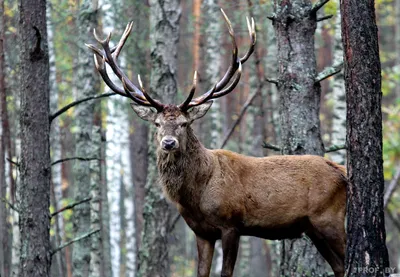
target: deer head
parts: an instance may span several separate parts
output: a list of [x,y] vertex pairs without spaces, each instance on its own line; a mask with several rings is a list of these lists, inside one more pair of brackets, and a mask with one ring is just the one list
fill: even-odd
[[[175,151],[181,149],[185,149],[187,130],[193,121],[204,116],[212,105],[212,99],[221,97],[231,92],[235,88],[239,81],[241,76],[242,65],[250,56],[253,52],[256,39],[254,19],[247,19],[247,24],[251,41],[250,47],[245,55],[239,59],[238,54],[238,50],[233,29],[230,21],[222,9],[221,10],[222,14],[227,24],[232,43],[232,58],[230,66],[220,81],[219,81],[209,90],[197,98],[193,98],[196,90],[197,72],[194,73],[193,84],[187,99],[179,105],[169,104],[164,104],[153,98],[147,93],[139,75],[138,78],[140,88],[134,85],[124,73],[117,64],[118,57],[132,29],[132,21],[128,24],[118,44],[111,48],[109,44],[111,37],[111,32],[105,40],[100,39],[94,30],[95,38],[103,48],[102,50],[90,44],[85,45],[93,51],[95,64],[97,69],[104,81],[115,93],[133,100],[132,107],[139,117],[154,124],[157,128],[157,138],[160,148],[164,151]],[[111,81],[106,70],[105,64],[108,64],[114,73],[122,83],[123,89]]]

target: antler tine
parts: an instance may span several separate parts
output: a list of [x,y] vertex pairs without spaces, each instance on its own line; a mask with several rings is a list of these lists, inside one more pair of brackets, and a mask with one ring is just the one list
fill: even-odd
[[117,59],[119,55],[119,54],[123,47],[125,43],[131,32],[133,25],[133,21],[132,21],[128,23],[120,40],[117,46],[115,46],[115,50],[114,55],[115,59]]
[[146,101],[144,101],[132,95],[130,91],[125,88],[125,84],[124,80],[122,80],[122,84],[123,84],[125,90],[123,90],[113,83],[109,77],[106,70],[105,65],[105,57],[101,57],[96,54],[94,54],[94,59],[96,68],[100,74],[104,81],[109,87],[112,90],[118,94],[125,97],[129,98],[139,104],[147,106],[151,106],[151,104]]
[[[242,58],[238,58],[238,49],[236,43],[235,37],[231,22],[223,10],[221,9],[222,14],[227,24],[232,43],[233,48],[232,53],[232,63],[223,77],[213,88],[201,96],[194,99],[187,104],[188,98],[183,104],[179,105],[182,110],[186,110],[190,108],[201,104],[208,100],[221,97],[231,92],[235,88],[239,81],[241,77],[242,68],[242,64],[247,61],[250,56],[254,51],[256,40],[255,22],[253,18],[251,18],[251,22],[247,17],[247,25],[251,41],[250,47],[246,54]],[[235,78],[230,82],[233,76]]]
[[[143,94],[129,79],[122,71],[116,63],[116,58],[113,57],[109,44],[111,37],[111,31],[108,35],[107,38],[103,40],[98,37],[94,29],[94,35],[96,40],[100,43],[104,50],[105,61],[109,64],[114,73],[120,80],[124,79],[128,88],[132,92],[134,96],[142,100],[146,100]],[[115,50],[119,52],[122,48],[128,36],[130,31],[129,32],[125,32]],[[126,29],[127,30],[131,27],[129,23]]]
[[152,106],[159,112],[163,110],[165,106],[160,102],[151,98],[147,93],[145,89],[144,88],[143,84],[141,80],[140,75],[138,75],[138,78],[139,84],[142,90],[143,94],[146,99],[151,105]]
[[213,99],[218,98],[225,95],[229,93],[236,87],[240,80],[242,71],[242,64],[239,60],[239,67],[234,78],[232,82],[229,86],[224,89],[213,94],[212,97]]
[[251,43],[250,47],[247,52],[240,60],[242,64],[246,62],[247,60],[251,55],[254,51],[256,42],[256,35],[254,18],[251,18],[251,24],[248,17],[246,17],[247,25],[249,33],[250,39],[251,37]]
[[215,84],[212,89],[208,91],[208,92],[197,98],[192,100],[187,106],[186,110],[192,107],[197,106],[205,102],[210,99],[212,99],[217,87],[217,84]]
[[188,97],[187,98],[183,103],[178,106],[181,110],[186,110],[192,99],[195,93],[197,82],[197,71],[194,72],[192,87]]
[[235,70],[236,72],[238,66],[237,62],[238,52],[238,48],[236,42],[234,31],[232,27],[232,25],[229,19],[223,10],[221,8],[221,12],[228,27],[229,34],[231,38],[232,44],[232,62],[227,71],[221,80],[218,82],[217,87],[217,91],[221,89],[227,85],[232,77],[234,76]]
[[153,106],[152,104],[147,101],[143,100],[140,99],[133,96],[132,93],[127,86],[125,79],[122,79],[121,81],[123,86],[126,93],[126,95],[131,95],[129,96],[131,97],[127,96],[137,103],[144,106]]

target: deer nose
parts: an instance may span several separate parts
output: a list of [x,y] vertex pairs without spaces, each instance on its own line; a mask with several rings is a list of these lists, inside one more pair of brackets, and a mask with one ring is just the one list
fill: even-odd
[[176,141],[173,139],[165,139],[162,141],[162,145],[165,150],[169,150],[174,149],[176,145]]

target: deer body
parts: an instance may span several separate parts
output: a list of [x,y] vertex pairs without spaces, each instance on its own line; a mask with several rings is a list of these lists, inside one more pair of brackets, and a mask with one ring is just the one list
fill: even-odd
[[[115,92],[134,101],[132,107],[139,117],[157,126],[157,164],[164,192],[176,206],[187,223],[196,235],[198,251],[198,277],[209,277],[215,241],[221,238],[223,253],[223,265],[221,276],[232,277],[238,249],[240,236],[247,235],[270,239],[298,238],[304,233],[308,235],[319,251],[331,266],[336,277],[344,277],[344,259],[346,235],[344,228],[344,221],[346,205],[346,180],[344,168],[318,156],[277,156],[261,158],[249,157],[224,150],[208,150],[199,142],[190,126],[192,122],[204,116],[212,104],[211,99],[222,97],[232,91],[240,80],[242,65],[253,52],[256,40],[254,20],[247,20],[251,43],[250,48],[244,56],[239,58],[235,37],[230,21],[222,10],[224,18],[227,23],[233,47],[231,64],[222,79],[210,90],[194,99],[197,78],[195,73],[192,88],[187,99],[180,105],[164,104],[150,97],[145,90],[139,77],[140,89],[133,84],[117,65],[117,58],[132,28],[132,23],[128,24],[119,43],[114,47],[110,47],[110,34],[104,41],[95,36],[104,49],[99,49],[92,45],[86,45],[93,51],[96,67],[106,84]],[[106,70],[105,63],[110,66],[115,75],[122,81],[123,89],[112,82]]]
[[[226,233],[235,233],[233,240],[238,240],[240,235],[254,236],[266,239],[275,239],[298,238],[305,232],[315,242],[326,241],[318,249],[330,253],[324,255],[333,268],[337,270],[337,276],[341,276],[345,249],[345,232],[344,228],[346,189],[345,169],[321,157],[308,155],[300,156],[275,156],[260,158],[244,156],[230,151],[206,149],[197,139],[189,128],[187,145],[189,145],[184,153],[179,152],[167,153],[160,148],[158,150],[158,169],[165,194],[175,203],[179,211],[189,226],[201,240],[212,245]],[[205,274],[200,276],[209,276],[209,267]],[[206,259],[212,261],[212,253]],[[228,273],[232,274],[233,265]]]

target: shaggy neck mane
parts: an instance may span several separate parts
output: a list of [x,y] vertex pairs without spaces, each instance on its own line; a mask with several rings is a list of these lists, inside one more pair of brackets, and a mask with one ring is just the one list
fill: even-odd
[[185,150],[181,149],[172,153],[165,152],[158,148],[157,151],[157,163],[161,181],[164,190],[171,200],[185,206],[199,200],[195,195],[201,193],[204,187],[210,178],[212,173],[212,158],[207,150],[197,138],[190,127],[187,128],[187,140]]

